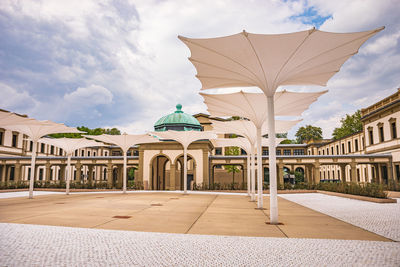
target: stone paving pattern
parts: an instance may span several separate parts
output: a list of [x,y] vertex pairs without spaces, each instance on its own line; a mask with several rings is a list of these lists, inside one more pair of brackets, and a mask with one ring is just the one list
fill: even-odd
[[[310,238],[342,239],[353,240],[391,241],[384,237],[364,230],[360,228],[284,199],[279,198],[280,221],[284,225],[269,225],[268,210],[256,210],[256,202],[250,202],[248,197],[243,195],[211,194],[192,194],[186,195],[175,193],[153,193],[124,194],[120,193],[106,194],[43,195],[33,199],[21,198],[0,199],[0,222],[75,227],[154,232],[244,236]],[[265,197],[265,207],[269,207],[269,198]],[[115,216],[127,216],[127,218],[115,218]]]
[[352,224],[367,230],[386,237],[396,241],[400,241],[400,199],[398,199],[397,203],[376,203],[326,195],[317,193],[305,194],[290,194],[280,195],[280,197],[297,203],[301,205],[331,216]]
[[127,231],[90,229],[34,225],[0,223],[0,266],[7,266],[400,266],[400,244],[395,242],[310,239],[249,237],[154,233]]

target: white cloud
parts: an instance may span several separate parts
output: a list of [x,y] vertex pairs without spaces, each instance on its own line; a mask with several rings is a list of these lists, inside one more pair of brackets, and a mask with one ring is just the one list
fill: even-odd
[[[152,130],[153,125],[158,118],[174,111],[175,105],[181,102],[185,111],[191,114],[200,112],[207,113],[199,93],[200,83],[194,76],[196,71],[187,59],[189,51],[176,35],[191,37],[213,37],[233,34],[244,30],[259,33],[281,33],[308,29],[312,26],[290,17],[300,15],[311,7],[321,16],[332,16],[319,27],[328,31],[347,32],[373,29],[385,25],[386,29],[365,44],[357,55],[350,59],[328,84],[329,93],[312,106],[309,112],[305,113],[303,124],[320,124],[324,129],[324,136],[329,138],[332,128],[338,126],[340,117],[372,103],[392,93],[399,84],[400,58],[398,46],[400,23],[397,19],[400,9],[395,0],[375,0],[334,1],[316,0],[286,1],[167,1],[117,1],[74,0],[68,1],[0,1],[0,10],[10,22],[3,30],[11,29],[5,40],[11,44],[7,47],[0,44],[0,82],[7,84],[17,84],[15,94],[19,97],[34,96],[37,104],[29,115],[82,125],[93,125],[97,127],[108,125],[118,126],[130,133],[139,129]],[[325,90],[320,87],[294,87],[295,91]],[[13,46],[20,48],[14,52]],[[11,53],[15,58],[7,58]]]
[[392,34],[383,35],[383,36],[370,43],[362,50],[361,54],[375,54],[388,53],[393,49],[398,47],[398,41],[400,37],[400,31],[399,31]]
[[79,87],[74,91],[70,93],[64,95],[64,100],[70,105],[76,108],[82,106],[82,105],[91,107],[92,106],[107,104],[111,104],[113,99],[113,95],[108,89],[101,86],[93,84],[87,87]]
[[30,111],[37,106],[37,101],[26,91],[19,91],[12,87],[6,84],[0,82],[0,95],[3,97],[0,97],[0,107],[3,109],[9,110],[11,111],[18,110],[24,113],[32,112]]

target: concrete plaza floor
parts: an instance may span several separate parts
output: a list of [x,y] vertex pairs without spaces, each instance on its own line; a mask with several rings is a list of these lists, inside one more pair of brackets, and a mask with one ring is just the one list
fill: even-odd
[[[270,225],[265,223],[268,219],[268,210],[257,210],[255,202],[250,202],[248,196],[223,194],[193,194],[185,195],[178,193],[138,193],[122,194],[118,192],[114,193],[73,194],[68,196],[61,194],[35,196],[34,200],[25,197],[0,199],[0,222],[7,223],[50,225],[89,228],[151,232],[215,235],[293,238],[343,239],[352,240],[392,241],[387,238],[284,199],[279,197],[279,212],[281,225]],[[264,207],[269,207],[268,198],[264,198]]]

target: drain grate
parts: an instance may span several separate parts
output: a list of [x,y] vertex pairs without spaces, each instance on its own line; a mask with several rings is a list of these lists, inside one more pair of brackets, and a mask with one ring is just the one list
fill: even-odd
[[153,203],[155,204],[151,204],[151,206],[164,206],[162,204],[158,203]]
[[130,216],[113,216],[112,218],[124,219],[128,219],[132,217]]

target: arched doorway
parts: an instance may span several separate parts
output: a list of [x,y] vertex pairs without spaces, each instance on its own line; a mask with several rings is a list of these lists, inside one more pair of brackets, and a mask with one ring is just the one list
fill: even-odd
[[[192,190],[191,186],[193,180],[194,181],[195,166],[195,162],[193,159],[190,155],[187,155],[187,190]],[[177,173],[178,171],[179,186],[180,190],[184,190],[184,171],[183,166],[184,166],[183,162],[184,158],[183,155],[176,159]]]
[[295,181],[296,183],[300,182],[304,182],[305,180],[305,171],[303,167],[297,167],[295,170]]
[[164,190],[166,189],[167,175],[166,171],[167,163],[169,166],[169,160],[166,156],[162,155],[155,156],[152,162],[152,169],[151,167],[152,174],[151,189],[156,190]]

